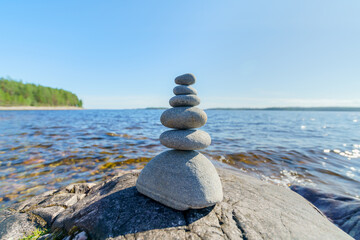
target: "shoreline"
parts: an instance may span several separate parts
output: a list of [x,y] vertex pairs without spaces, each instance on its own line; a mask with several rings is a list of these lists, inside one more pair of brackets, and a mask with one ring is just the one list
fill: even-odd
[[0,106],[0,111],[4,111],[13,110],[17,111],[22,110],[20,111],[27,110],[81,110],[85,109],[80,107],[64,106],[12,106],[10,107]]

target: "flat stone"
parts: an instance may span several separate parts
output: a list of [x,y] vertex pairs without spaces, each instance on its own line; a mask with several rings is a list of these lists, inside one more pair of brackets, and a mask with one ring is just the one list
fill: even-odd
[[170,150],[160,154],[151,160],[141,172],[136,184],[137,190],[141,193],[171,208],[179,210],[196,209],[204,208],[215,204],[222,201],[223,197],[222,187],[220,179],[213,164],[203,155],[195,151],[186,151]]
[[188,74],[184,74],[179,76],[175,78],[175,83],[181,85],[190,85],[194,84],[196,80],[194,75],[190,73],[186,73]]
[[170,130],[163,132],[160,136],[160,140],[161,144],[169,148],[173,148],[179,150],[196,150],[203,149],[207,147],[211,144],[211,139],[210,135],[206,132],[201,130]]
[[173,97],[169,100],[169,104],[173,107],[191,106],[196,106],[200,104],[200,98],[195,95],[191,95],[193,94],[189,95],[178,95]]
[[186,95],[190,94],[197,95],[197,90],[192,87],[183,85],[179,85],[181,86],[177,86],[173,89],[173,93],[176,95]]
[[161,116],[160,120],[163,125],[170,128],[183,129],[199,128],[205,124],[207,120],[207,116],[205,112],[203,110],[196,107],[174,107],[176,108],[171,108],[164,111]]
[[[30,211],[29,212],[36,215],[40,217],[46,222],[52,223],[58,214],[65,210],[65,207],[62,206],[51,206],[51,205],[48,207],[40,207]],[[63,205],[65,206],[65,204]]]

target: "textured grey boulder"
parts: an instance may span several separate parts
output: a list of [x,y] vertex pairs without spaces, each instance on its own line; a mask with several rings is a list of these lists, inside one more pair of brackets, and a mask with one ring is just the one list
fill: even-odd
[[193,106],[196,106],[200,104],[200,98],[195,95],[178,95],[173,97],[169,100],[169,104],[173,107]]
[[172,108],[168,109],[162,113],[160,120],[163,125],[169,128],[184,129],[198,128],[204,126],[207,120],[207,116],[205,112],[203,110],[196,107],[175,107],[177,108]]
[[298,193],[318,208],[327,216],[338,226],[343,230],[352,236],[356,239],[360,239],[360,203],[359,199],[354,198],[350,197],[346,197],[334,194],[327,193],[317,189],[310,188],[306,186],[293,185],[289,188]]
[[[85,197],[91,188],[97,184],[91,183],[81,183],[79,184],[72,184],[62,189],[49,191],[17,204],[12,205],[10,209],[0,210],[0,240],[21,239],[26,236],[29,235],[39,227],[50,227],[53,222],[60,213],[69,208]],[[56,238],[47,238],[51,240]]]
[[[33,210],[41,208],[45,211],[51,206],[60,206],[63,210],[53,215],[54,222],[49,219],[45,224],[54,231],[63,232],[64,236],[57,239],[72,239],[65,236],[75,232],[74,228],[79,232],[85,231],[90,239],[124,240],[135,239],[245,239],[249,240],[268,239],[295,239],[308,240],[331,239],[353,239],[333,224],[315,207],[299,195],[289,189],[264,182],[245,174],[222,168],[216,168],[222,182],[224,193],[224,200],[214,206],[203,209],[193,209],[185,211],[178,211],[167,207],[139,193],[134,186],[139,173],[130,173],[100,182],[83,192],[78,187],[70,191],[65,189],[54,191],[50,194],[37,196],[27,200],[9,210],[0,210],[0,240],[18,239],[33,231],[38,224],[43,224],[42,215],[32,220]],[[354,228],[354,238],[358,239],[360,228]],[[74,199],[71,206],[67,205],[68,199]],[[356,210],[349,216],[355,219]],[[350,217],[346,215],[342,220],[345,221]],[[76,186],[85,186],[83,183]],[[55,233],[51,233],[52,238]]]
[[190,86],[182,85],[178,85],[180,86],[176,86],[173,90],[173,93],[176,95],[186,95],[190,94],[197,95],[197,93],[196,89],[195,89]]
[[2,209],[4,210],[0,210],[0,238],[1,240],[16,239],[21,239],[35,231],[37,227],[36,223],[31,221],[29,216],[26,214],[22,214],[18,212],[10,211],[6,209]]
[[161,144],[169,148],[171,148],[181,150],[198,150],[203,149],[207,147],[211,144],[211,139],[210,135],[206,132],[201,130],[170,130],[163,132],[160,136],[160,140]]
[[169,150],[158,155],[150,161],[140,174],[136,186],[138,191],[143,194],[165,205],[178,210],[196,209],[211,206],[223,199],[222,187],[220,179],[213,164],[202,154],[195,151],[189,151]]
[[175,78],[175,83],[181,85],[190,85],[194,84],[196,80],[194,75],[190,73],[186,73],[188,74],[184,74],[179,76]]

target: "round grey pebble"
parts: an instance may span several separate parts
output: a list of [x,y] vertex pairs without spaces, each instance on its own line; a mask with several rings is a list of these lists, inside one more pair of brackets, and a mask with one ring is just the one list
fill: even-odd
[[188,74],[184,74],[179,76],[175,78],[175,83],[181,85],[190,85],[194,84],[196,80],[194,75],[190,73],[186,73]]
[[176,108],[172,108],[168,109],[162,113],[160,120],[163,125],[169,128],[184,129],[198,128],[206,124],[207,119],[207,115],[206,114],[203,110],[196,107],[174,107]]
[[170,150],[162,153],[153,158],[140,173],[136,185],[137,190],[141,193],[167,206],[181,211],[189,209],[198,209],[214,205],[223,200],[223,193],[220,179],[214,166],[205,156],[198,152],[194,151],[186,151]]
[[186,95],[190,94],[197,95],[197,92],[195,88],[194,90],[194,88],[190,86],[180,85],[181,86],[177,86],[173,89],[173,93],[176,95]]
[[196,150],[203,149],[207,147],[211,144],[211,139],[210,135],[206,132],[201,130],[170,130],[163,132],[160,136],[160,140],[161,144],[169,148],[171,148],[179,150]]
[[189,95],[178,95],[173,97],[169,100],[169,104],[173,107],[193,106],[196,106],[200,104],[200,98],[195,95],[191,94]]

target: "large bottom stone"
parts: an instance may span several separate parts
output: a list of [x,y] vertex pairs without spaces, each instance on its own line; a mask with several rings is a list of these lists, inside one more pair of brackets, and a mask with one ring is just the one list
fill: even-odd
[[149,162],[140,174],[136,184],[137,191],[167,206],[177,210],[198,209],[214,205],[223,200],[223,195],[221,182],[216,170],[212,163],[203,155],[195,151],[189,151],[169,150],[158,155]]

